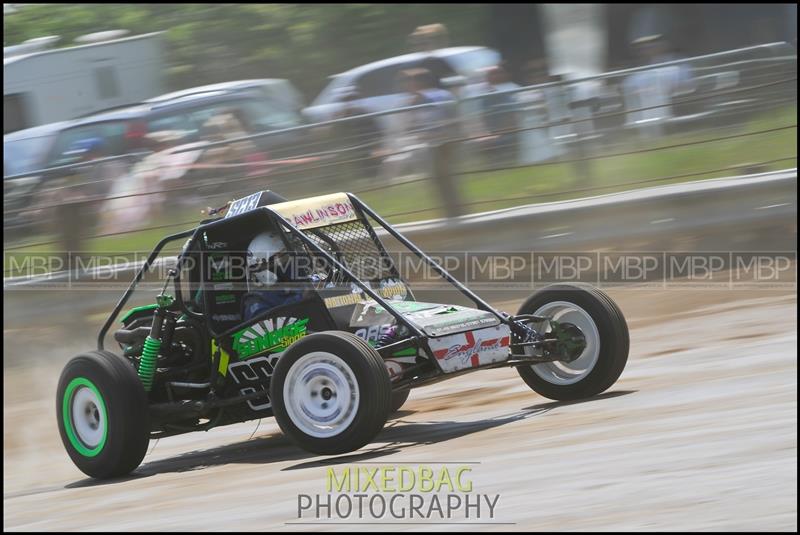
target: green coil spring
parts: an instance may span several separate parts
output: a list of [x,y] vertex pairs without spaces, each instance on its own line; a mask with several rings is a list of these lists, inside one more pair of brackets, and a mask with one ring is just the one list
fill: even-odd
[[142,354],[139,362],[138,375],[144,386],[145,390],[149,392],[151,388],[156,368],[158,355],[161,343],[160,339],[155,339],[148,336],[145,340]]

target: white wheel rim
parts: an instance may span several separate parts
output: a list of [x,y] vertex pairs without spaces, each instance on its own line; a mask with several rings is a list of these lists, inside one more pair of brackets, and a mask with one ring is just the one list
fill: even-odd
[[577,383],[586,377],[594,368],[599,358],[600,346],[600,336],[595,322],[585,310],[573,303],[561,301],[555,301],[544,305],[535,311],[533,315],[545,317],[560,323],[569,323],[580,329],[585,339],[586,345],[579,357],[569,362],[558,361],[532,365],[532,369],[539,377],[552,384],[559,385],[569,385]]
[[102,406],[96,394],[92,389],[85,387],[79,387],[73,395],[71,412],[73,425],[80,441],[90,449],[97,447],[103,439],[106,424]]
[[355,375],[348,365],[336,355],[326,352],[313,352],[305,355],[292,365],[285,380],[283,391],[284,405],[293,424],[301,431],[307,435],[318,438],[328,438],[338,435],[350,425],[356,416],[359,403],[359,389]]

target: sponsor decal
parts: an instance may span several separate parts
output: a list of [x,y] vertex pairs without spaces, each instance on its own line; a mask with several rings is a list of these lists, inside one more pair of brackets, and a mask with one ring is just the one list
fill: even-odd
[[233,303],[237,300],[234,294],[223,294],[215,296],[215,304],[219,305],[222,304],[228,304]]
[[380,293],[381,297],[402,301],[407,297],[408,293],[406,285],[401,281],[397,279],[388,279],[380,282]]
[[227,256],[211,255],[209,258],[210,278],[212,282],[225,281],[228,277],[230,269],[229,266],[229,259]]
[[[361,289],[354,285],[354,289],[353,293],[325,298],[325,305],[329,308],[335,308],[360,304],[370,302],[371,298],[362,293]],[[389,285],[381,288],[375,291],[383,298],[395,300],[404,299],[407,294],[407,289],[403,283],[393,285]]]
[[230,321],[241,321],[241,314],[213,314],[212,319],[217,322]]
[[439,364],[445,372],[450,372],[500,361],[508,358],[508,347],[510,343],[510,331],[506,325],[494,327],[431,339],[429,344]]
[[314,227],[331,224],[340,220],[349,220],[353,214],[353,206],[349,203],[336,203],[336,204],[324,206],[299,213],[293,213],[287,219],[297,227],[302,228]]
[[278,317],[264,320],[243,329],[233,335],[233,348],[241,359],[267,352],[272,353],[284,351],[290,344],[306,335],[309,318],[301,319],[290,317]]
[[357,219],[356,211],[347,195],[342,193],[333,194],[277,204],[272,206],[273,210],[278,213],[298,229],[304,229],[320,227]]
[[275,365],[283,352],[267,356],[257,357],[246,361],[234,362],[228,367],[228,371],[237,385],[241,386],[240,390],[240,394],[245,395],[256,392],[263,391],[265,396],[248,400],[247,403],[250,408],[255,411],[265,410],[271,408],[271,402],[269,398],[268,391],[269,383],[274,370]]
[[396,324],[390,323],[391,324],[376,325],[360,328],[355,331],[355,334],[363,339],[372,345],[373,345],[377,342],[381,335],[388,333]]
[[479,327],[483,325],[496,323],[498,321],[493,317],[485,317],[465,321],[461,319],[452,321],[442,322],[436,322],[435,327],[437,328],[464,329]]

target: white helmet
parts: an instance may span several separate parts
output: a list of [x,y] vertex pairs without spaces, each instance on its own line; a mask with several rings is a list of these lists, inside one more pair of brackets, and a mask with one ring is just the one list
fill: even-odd
[[276,232],[262,232],[255,237],[249,244],[247,254],[247,266],[250,278],[259,285],[269,286],[277,282],[277,275],[271,270],[266,268],[268,262],[274,255],[285,250],[284,242]]

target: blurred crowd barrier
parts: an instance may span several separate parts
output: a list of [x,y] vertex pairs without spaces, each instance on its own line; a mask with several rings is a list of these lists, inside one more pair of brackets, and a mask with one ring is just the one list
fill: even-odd
[[[360,194],[391,221],[440,216],[455,216],[496,206],[509,206],[648,183],[736,174],[743,169],[763,170],[796,167],[797,51],[785,42],[668,62],[578,79],[549,76],[532,66],[527,74],[529,85],[520,88],[498,67],[477,74],[475,79],[441,80],[431,92],[410,93],[403,108],[367,114],[354,99],[345,99],[337,119],[249,136],[221,116],[215,136],[185,144],[167,132],[153,132],[153,150],[103,158],[84,150],[77,163],[4,177],[4,235],[7,250],[51,246],[61,251],[86,251],[88,240],[162,230],[164,234],[194,225],[204,217],[200,211],[257,190],[272,189],[291,199],[342,190]],[[279,135],[292,143],[271,143]],[[676,164],[692,155],[683,168]],[[740,150],[742,139],[751,152]],[[760,143],[771,150],[756,150]]]

